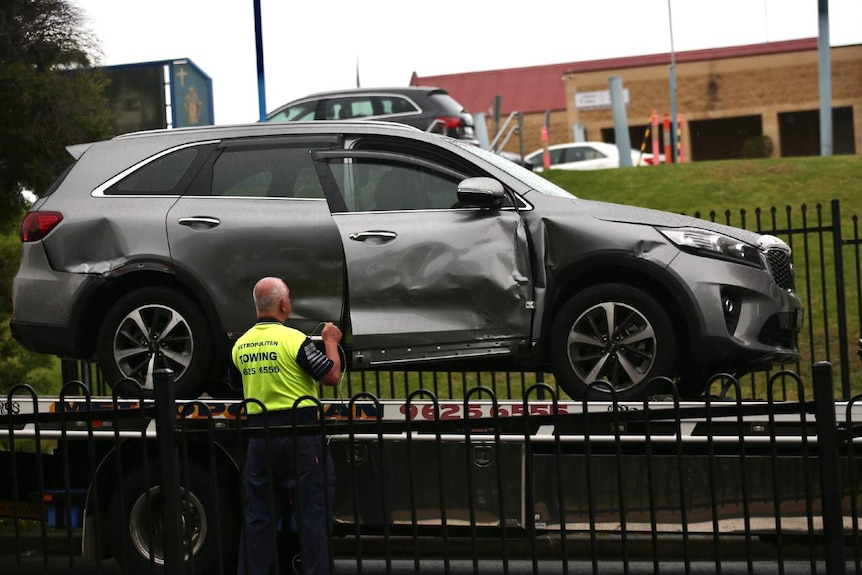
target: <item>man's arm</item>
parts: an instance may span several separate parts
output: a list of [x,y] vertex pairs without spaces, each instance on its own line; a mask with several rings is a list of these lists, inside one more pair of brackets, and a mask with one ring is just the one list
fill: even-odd
[[338,345],[342,337],[342,331],[334,324],[330,322],[324,326],[321,334],[325,349],[325,353],[328,358],[332,360],[333,364],[332,368],[320,379],[321,384],[333,386],[337,385],[341,377],[341,359]]

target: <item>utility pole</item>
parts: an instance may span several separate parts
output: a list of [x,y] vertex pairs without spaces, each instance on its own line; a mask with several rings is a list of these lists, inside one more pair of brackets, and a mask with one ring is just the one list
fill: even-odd
[[818,38],[820,105],[820,156],[833,156],[832,104],[831,75],[831,52],[829,31],[828,0],[818,0],[819,33]]
[[670,46],[671,62],[669,70],[669,83],[671,107],[671,132],[672,144],[671,157],[666,159],[667,162],[675,163],[677,161],[676,157],[678,148],[678,134],[676,100],[675,55],[673,37],[673,30],[671,6],[671,0],[667,0],[670,37]]
[[254,15],[255,37],[257,67],[258,83],[259,115],[260,122],[266,120],[266,103],[265,88],[264,65],[262,35],[261,11],[260,0],[253,0],[254,6]]

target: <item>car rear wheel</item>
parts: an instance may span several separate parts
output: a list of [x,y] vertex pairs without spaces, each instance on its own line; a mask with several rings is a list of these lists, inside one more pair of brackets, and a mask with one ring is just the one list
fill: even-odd
[[[98,360],[105,379],[112,387],[129,378],[138,382],[145,397],[153,397],[153,374],[158,368],[169,368],[173,373],[176,397],[195,398],[202,392],[210,371],[213,346],[206,319],[198,306],[186,296],[172,289],[161,287],[148,287],[131,292],[118,300],[108,312],[101,329],[98,344]],[[118,388],[118,393],[126,395],[139,393],[135,386]]]
[[[652,297],[641,290],[624,284],[600,284],[579,292],[562,307],[551,329],[550,352],[551,365],[558,383],[574,399],[584,398],[588,384],[598,381],[607,381],[615,388],[617,400],[643,399],[648,392],[647,386],[653,378],[660,376],[672,377],[677,351],[674,329],[667,313]],[[594,392],[607,389],[597,385]]]

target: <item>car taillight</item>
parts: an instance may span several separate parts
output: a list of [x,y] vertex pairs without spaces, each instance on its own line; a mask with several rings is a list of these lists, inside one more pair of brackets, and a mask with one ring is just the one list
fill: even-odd
[[20,235],[22,242],[32,242],[41,240],[57,226],[63,220],[63,216],[60,212],[43,211],[30,212],[23,218]]
[[458,117],[436,117],[435,120],[444,124],[447,130],[455,129],[459,127],[461,124],[462,119]]

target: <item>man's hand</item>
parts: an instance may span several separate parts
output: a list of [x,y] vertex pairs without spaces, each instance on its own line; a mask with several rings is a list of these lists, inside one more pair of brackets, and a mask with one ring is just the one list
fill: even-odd
[[328,322],[323,328],[321,334],[322,340],[326,343],[328,342],[337,343],[341,340],[342,336],[341,330],[332,322]]
[[325,353],[327,357],[333,361],[333,366],[330,370],[320,381],[327,385],[337,385],[341,376],[342,367],[338,344],[342,337],[342,332],[335,324],[328,322],[322,329],[321,335],[325,348]]

